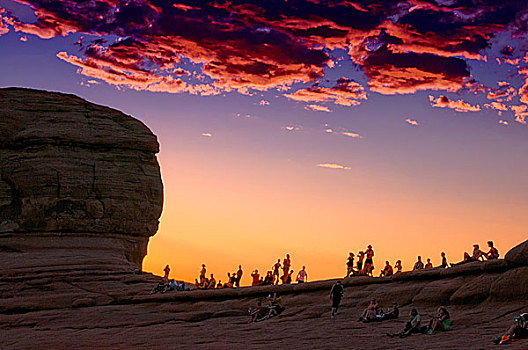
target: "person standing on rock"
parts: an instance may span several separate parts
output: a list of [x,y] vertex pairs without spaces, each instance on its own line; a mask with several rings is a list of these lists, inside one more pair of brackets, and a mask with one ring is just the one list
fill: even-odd
[[281,266],[280,259],[278,259],[276,263],[272,266],[273,274],[273,280],[272,284],[278,284],[280,279],[280,273],[279,273]]
[[239,265],[239,268],[237,272],[236,273],[236,282],[235,280],[236,287],[240,287],[240,283],[243,273],[242,267],[243,266]]
[[167,264],[164,269],[163,272],[164,270],[164,279],[167,280],[169,279],[170,268],[168,264]]
[[365,252],[366,258],[365,262],[365,266],[364,271],[365,271],[365,275],[371,275],[372,277],[372,271],[374,267],[373,262],[374,251],[373,250],[371,245],[368,245],[367,249]]
[[334,319],[335,316],[338,312],[338,308],[340,304],[342,297],[344,293],[344,288],[340,281],[338,280],[332,287],[330,293],[330,299],[332,302],[332,308],[331,319]]
[[285,283],[286,283],[287,276],[291,265],[291,261],[290,256],[289,254],[286,254],[286,256],[284,260],[283,261],[283,267],[282,265],[283,273],[282,282]]
[[204,264],[202,264],[202,268],[200,274],[200,284],[201,284],[205,281],[206,277],[206,265]]
[[255,269],[252,273],[251,275],[252,279],[252,286],[258,286],[259,284],[260,279],[260,275],[257,269]]
[[305,269],[305,265],[304,267],[303,265],[302,270],[299,271],[296,279],[299,284],[302,283],[307,282],[307,273]]
[[347,273],[346,277],[348,278],[348,277],[355,272],[353,271],[354,265],[354,253],[350,252],[349,255],[349,257],[347,259]]
[[424,269],[424,265],[421,259],[421,256],[419,256],[417,257],[417,261],[414,265],[413,270],[420,270]]
[[359,274],[363,274],[363,261],[365,254],[363,251],[359,251],[358,253],[357,270]]

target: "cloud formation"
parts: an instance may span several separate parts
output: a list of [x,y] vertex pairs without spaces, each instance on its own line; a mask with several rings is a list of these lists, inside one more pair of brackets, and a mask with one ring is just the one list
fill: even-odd
[[451,100],[447,97],[443,95],[437,98],[436,98],[430,94],[429,99],[431,103],[431,106],[435,107],[444,108],[448,108],[453,109],[458,112],[476,112],[481,110],[480,105],[472,105],[462,100]]
[[331,169],[350,170],[353,168],[339,164],[333,163],[321,163],[316,165],[318,166],[318,167]]
[[[512,37],[520,37],[528,32],[527,22],[528,2],[516,0],[478,0],[402,0],[398,1],[298,0],[202,0],[10,0],[29,5],[38,19],[34,22],[25,22],[0,8],[0,36],[11,30],[48,39],[78,33],[85,37],[79,43],[79,53],[61,52],[56,57],[78,67],[80,74],[121,87],[140,90],[207,95],[233,91],[251,95],[258,91],[292,89],[286,95],[291,99],[311,104],[330,103],[346,106],[357,105],[367,98],[368,90],[382,94],[408,94],[423,90],[454,92],[462,90],[481,91],[486,90],[471,73],[469,60],[488,61],[488,52],[493,45],[499,45],[494,40],[500,33],[510,33]],[[501,44],[495,51],[499,62],[508,64],[520,74],[528,75],[522,47]],[[327,72],[334,69],[337,60],[344,60],[363,73],[366,82],[360,84],[347,76],[339,79],[335,85],[326,86]],[[486,91],[488,98],[503,103],[514,96],[518,88],[499,85],[498,91]],[[477,106],[470,106],[459,100],[449,104],[442,100],[434,105],[464,111],[476,110]],[[518,91],[521,103],[528,103],[528,81]]]
[[311,104],[304,107],[307,110],[315,111],[326,112],[332,112],[328,107],[320,105],[315,104]]
[[410,118],[407,118],[405,121],[409,124],[413,126],[418,126],[420,125],[418,121]]
[[360,104],[360,100],[365,100],[367,96],[363,87],[355,81],[343,77],[338,79],[335,85],[331,88],[321,87],[317,85],[303,89],[297,90],[296,92],[284,95],[288,98],[296,101],[311,102],[333,102],[336,104],[346,106],[351,106]]

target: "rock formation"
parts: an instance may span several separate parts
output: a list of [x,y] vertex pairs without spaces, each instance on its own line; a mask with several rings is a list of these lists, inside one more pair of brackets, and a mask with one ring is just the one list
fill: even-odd
[[[491,337],[504,331],[521,311],[528,312],[528,240],[507,252],[505,259],[470,263],[450,268],[399,273],[391,278],[352,277],[344,280],[345,293],[339,315],[331,321],[328,294],[333,280],[288,285],[148,294],[161,278],[148,274],[136,274],[131,271],[142,263],[149,237],[156,231],[162,203],[162,186],[155,156],[158,146],[155,136],[140,122],[112,109],[94,105],[74,96],[23,89],[0,89],[0,347],[10,349],[130,349],[141,348],[180,349],[201,347],[218,349],[279,348],[325,349],[330,347],[353,349],[493,349]],[[403,339],[391,339],[384,334],[402,329],[411,308],[418,308],[426,323],[439,305],[446,305],[453,321],[452,330],[431,336],[416,335]],[[278,317],[259,323],[248,324],[247,309],[272,291],[282,293],[286,310]],[[397,300],[401,308],[401,319],[364,324],[356,321],[371,297],[376,297],[384,309]],[[528,348],[528,342],[517,343],[517,348]]]
[[104,265],[106,269],[127,269],[141,267],[149,237],[156,233],[162,208],[163,192],[159,166],[155,157],[159,147],[156,137],[142,122],[113,109],[93,104],[73,95],[17,88],[0,89],[0,264],[5,275],[9,269],[14,273],[57,266],[57,270],[66,267],[77,270],[88,269]]

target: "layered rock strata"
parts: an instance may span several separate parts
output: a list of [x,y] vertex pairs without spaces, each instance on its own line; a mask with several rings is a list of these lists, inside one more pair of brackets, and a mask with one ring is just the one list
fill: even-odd
[[97,270],[128,270],[141,267],[149,237],[156,233],[162,208],[163,190],[159,167],[156,157],[159,147],[156,136],[141,122],[114,109],[93,104],[73,95],[18,88],[0,89],[0,263],[2,275],[36,273],[40,271]]

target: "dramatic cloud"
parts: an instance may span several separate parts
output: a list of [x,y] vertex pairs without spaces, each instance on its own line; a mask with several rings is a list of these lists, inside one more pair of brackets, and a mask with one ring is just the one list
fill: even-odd
[[419,126],[419,122],[416,120],[409,118],[408,117],[405,121],[409,124],[413,126]]
[[441,96],[435,99],[434,96],[429,95],[429,99],[432,107],[448,108],[453,109],[458,112],[476,112],[481,110],[480,105],[472,105],[462,100],[451,100],[445,96],[441,95]]
[[338,105],[349,106],[361,104],[359,100],[367,98],[363,87],[354,81],[343,77],[338,80],[334,87],[328,88],[315,85],[311,87],[299,90],[291,94],[285,94],[285,96],[293,100],[307,102],[326,102],[331,101]]
[[[526,23],[528,2],[517,0],[478,0],[403,0],[399,1],[297,0],[202,0],[10,0],[29,5],[38,20],[27,23],[0,9],[0,35],[7,33],[10,29],[48,39],[78,33],[85,37],[79,42],[79,53],[61,52],[59,58],[78,67],[80,74],[120,87],[141,90],[207,95],[233,91],[248,95],[271,89],[282,91],[289,90],[288,98],[313,104],[329,102],[345,106],[355,106],[368,97],[365,89],[382,94],[407,94],[423,90],[456,92],[462,89],[477,91],[486,90],[471,73],[469,60],[487,62],[489,52],[494,44],[494,56],[488,59],[515,65],[510,70],[523,69],[523,48],[493,40],[502,33],[521,38],[528,30]],[[364,75],[365,83],[358,84],[348,76],[339,80],[335,86],[325,86],[329,74],[340,60],[350,63]],[[513,98],[513,93],[500,84],[498,91],[485,91],[490,99]],[[522,103],[528,103],[528,82],[518,92]],[[459,101],[461,111],[472,110]],[[298,89],[299,84],[308,84],[312,87]],[[442,101],[438,106],[451,107]]]
[[323,168],[336,169],[347,170],[351,170],[351,167],[345,166],[340,164],[330,163],[319,163],[321,164],[317,164],[317,166]]
[[331,112],[331,111],[328,107],[314,104],[311,104],[304,107],[306,108],[304,109],[308,110],[324,112]]

